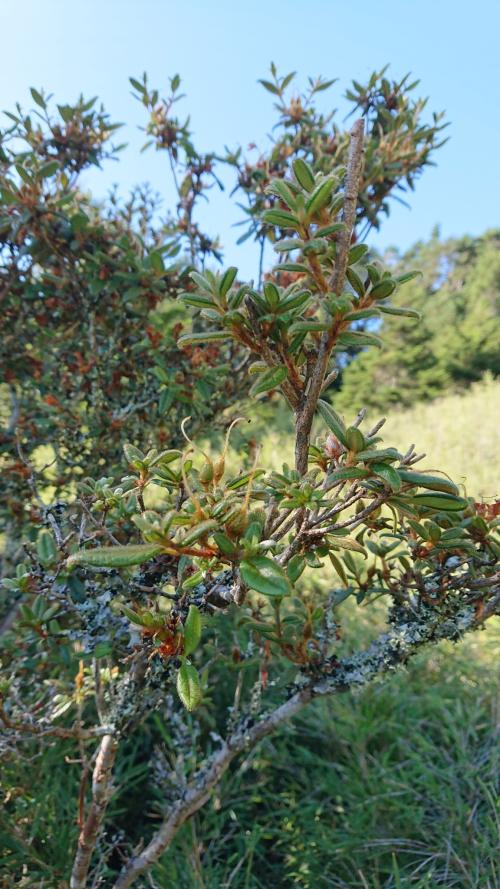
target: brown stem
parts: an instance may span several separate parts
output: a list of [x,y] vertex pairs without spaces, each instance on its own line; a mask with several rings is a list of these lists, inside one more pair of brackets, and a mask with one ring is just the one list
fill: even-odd
[[106,734],[100,744],[93,772],[92,783],[92,799],[88,813],[79,836],[77,849],[70,880],[70,889],[87,889],[87,878],[91,860],[100,827],[104,816],[111,792],[111,776],[118,744],[113,734]]
[[[335,269],[332,281],[332,290],[339,296],[344,285],[349,250],[356,219],[356,210],[362,167],[364,136],[364,120],[358,119],[352,129],[346,176],[343,218],[345,229],[340,234],[338,241]],[[296,468],[302,476],[307,472],[310,435],[315,411],[323,386],[332,349],[338,332],[337,326],[335,323],[331,329],[322,334],[314,367],[310,376],[308,388],[296,412],[296,433],[295,456]]]

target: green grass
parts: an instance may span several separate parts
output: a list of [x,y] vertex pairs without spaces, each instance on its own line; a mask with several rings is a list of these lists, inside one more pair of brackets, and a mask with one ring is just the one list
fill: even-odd
[[464,484],[468,494],[480,499],[500,498],[500,482],[497,457],[500,450],[500,425],[498,421],[498,413],[500,402],[500,380],[487,379],[472,386],[465,394],[451,394],[428,404],[421,403],[408,410],[391,413],[381,433],[402,450],[414,441],[420,453],[425,452],[426,456],[420,465],[424,468],[438,468],[444,470],[458,483]]

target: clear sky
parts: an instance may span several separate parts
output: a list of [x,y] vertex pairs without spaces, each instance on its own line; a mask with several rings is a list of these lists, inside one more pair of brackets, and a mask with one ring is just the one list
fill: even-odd
[[[188,97],[183,107],[191,114],[196,143],[201,151],[254,142],[263,145],[273,122],[272,98],[255,82],[266,75],[271,59],[282,73],[297,69],[297,82],[309,75],[340,78],[323,101],[344,110],[342,94],[352,78],[363,81],[371,72],[390,62],[390,74],[398,78],[410,71],[421,80],[420,92],[429,96],[429,110],[447,110],[450,141],[437,155],[438,167],[427,169],[411,199],[411,212],[394,203],[391,216],[372,242],[381,247],[393,245],[403,248],[428,235],[437,223],[445,235],[476,234],[500,224],[499,127],[499,66],[500,2],[494,0],[260,0],[238,3],[227,0],[0,0],[0,108],[10,109],[17,100],[25,107],[30,105],[29,86],[53,91],[58,102],[72,102],[81,91],[87,96],[99,95],[114,120],[127,122],[120,140],[130,143],[119,164],[110,163],[88,182],[96,196],[102,195],[116,181],[124,194],[132,184],[148,180],[169,200],[168,170],[164,155],[138,153],[143,139],[136,126],[144,121],[140,106],[131,96],[128,77],[147,71],[152,85],[167,89],[167,77],[179,71]],[[225,198],[215,200],[206,229],[221,234],[227,262],[239,265],[242,273],[251,276],[256,269],[251,245],[235,250],[235,241],[242,230],[231,227],[240,218],[238,209]]]

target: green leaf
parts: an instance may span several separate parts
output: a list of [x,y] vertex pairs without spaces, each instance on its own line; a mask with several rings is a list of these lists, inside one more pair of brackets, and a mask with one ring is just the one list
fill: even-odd
[[281,83],[281,91],[285,90],[291,81],[295,76],[296,72],[294,70],[284,77]]
[[219,549],[221,553],[225,555],[232,556],[237,552],[237,548],[235,544],[224,533],[220,532],[216,532],[213,534],[213,538]]
[[403,469],[397,469],[398,473],[401,479],[405,482],[410,483],[416,486],[432,490],[449,493],[456,496],[459,492],[458,487],[449,479]]
[[337,339],[337,343],[344,346],[368,346],[373,345],[380,347],[383,345],[382,340],[377,336],[373,334],[369,334],[359,331],[347,331],[339,334]]
[[358,552],[362,554],[366,557],[366,553],[364,548],[356,539],[349,537],[338,537],[334,535],[328,534],[326,539],[329,545],[341,549]]
[[73,232],[77,234],[85,229],[88,225],[90,220],[88,216],[81,211],[71,217],[70,222],[71,227]]
[[199,609],[194,605],[190,605],[187,617],[184,624],[184,655],[190,655],[197,647],[201,639],[202,627],[202,621]]
[[312,191],[315,185],[315,180],[312,168],[302,158],[296,158],[292,164],[293,172],[296,179],[300,186],[308,192]]
[[257,381],[252,387],[250,391],[250,395],[258,395],[277,388],[287,379],[288,371],[286,367],[283,366],[270,369],[259,377]]
[[346,223],[340,222],[338,223],[334,223],[330,225],[322,227],[316,230],[315,235],[316,238],[321,237],[326,237],[332,234],[337,233],[346,229]]
[[275,95],[280,95],[280,89],[271,82],[263,79],[259,79],[258,82],[269,92]]
[[201,333],[192,333],[183,335],[177,340],[177,344],[182,347],[192,344],[202,344],[213,341],[226,340],[231,338],[231,334],[229,331],[213,330],[208,330]]
[[256,471],[254,470],[244,473],[232,479],[226,483],[226,488],[232,490],[236,490],[247,485],[251,478],[255,479],[265,474],[265,470],[261,469]]
[[329,177],[318,185],[314,190],[306,202],[306,209],[308,216],[312,218],[319,212],[329,203],[335,183],[335,179],[333,177]]
[[196,571],[187,578],[182,581],[182,587],[183,591],[192,589],[198,585],[203,581],[204,577],[204,573],[201,569]]
[[188,531],[178,543],[181,547],[189,546],[202,537],[205,536],[218,527],[218,522],[213,519],[209,519],[199,523],[193,528]]
[[394,492],[398,492],[401,488],[401,479],[397,471],[393,467],[383,463],[371,463],[370,466],[371,470],[385,482]]
[[91,550],[85,550],[72,554],[67,560],[67,566],[71,567],[78,564],[91,567],[117,568],[137,565],[147,561],[162,552],[162,547],[157,544],[134,544],[136,545],[104,547]]
[[329,330],[330,326],[329,323],[311,320],[312,321],[298,321],[293,323],[289,329],[290,334],[314,332],[321,332]]
[[165,267],[163,259],[161,253],[158,251],[151,251],[148,257],[148,264],[157,274],[161,274],[165,271]]
[[275,309],[280,301],[280,294],[278,288],[270,281],[264,282],[263,292],[264,290],[264,296],[267,302],[271,309]]
[[184,293],[179,296],[183,302],[194,307],[199,308],[214,308],[215,304],[211,296],[199,294]]
[[145,456],[141,450],[127,442],[123,446],[124,455],[129,463],[132,463],[138,461],[144,461]]
[[191,713],[199,704],[202,697],[201,688],[198,675],[196,669],[190,664],[184,663],[178,672],[177,677],[177,692],[182,703],[187,710]]
[[55,173],[59,171],[59,163],[56,161],[51,161],[41,166],[38,172],[38,176],[41,178],[47,178],[51,176]]
[[210,281],[203,275],[198,272],[194,271],[190,273],[191,279],[197,284],[201,291],[205,293],[212,294],[212,287]]
[[334,78],[326,81],[317,82],[314,86],[314,92],[324,91],[328,89],[336,82],[338,78]]
[[278,241],[273,244],[273,249],[277,252],[290,252],[290,251],[303,248],[305,243],[302,239],[298,238],[285,238]]
[[349,427],[346,431],[346,440],[347,446],[350,450],[358,452],[358,451],[362,451],[365,446],[365,440],[363,435],[360,430],[356,427]]
[[366,254],[368,250],[368,246],[365,244],[356,244],[350,248],[348,255],[348,265],[351,266],[357,262]]
[[57,105],[59,112],[65,123],[69,123],[72,119],[74,115],[74,110],[71,106],[67,105]]
[[358,467],[344,467],[336,470],[328,475],[328,482],[325,490],[328,490],[340,481],[352,480],[368,478],[370,474],[369,470]]
[[391,279],[385,278],[387,279],[382,279],[379,283],[374,286],[371,292],[372,297],[378,300],[384,299],[391,295],[394,291],[396,287],[396,283]]
[[139,82],[139,81],[132,77],[128,77],[131,84],[134,88],[135,89],[142,94],[146,93],[145,92],[145,88],[144,85]]
[[314,238],[308,241],[307,241],[304,247],[304,255],[315,254],[319,255],[323,254],[327,252],[329,246],[329,242],[324,238]]
[[292,211],[296,209],[297,207],[296,195],[290,186],[282,179],[274,179],[265,189],[266,194],[272,194],[280,198],[280,199]]
[[413,495],[409,500],[410,503],[415,505],[424,507],[438,511],[460,511],[466,509],[469,504],[465,498],[458,497],[451,494],[443,493],[435,494],[427,493]]
[[[348,587],[348,580],[345,571],[344,567],[341,561],[333,552],[329,552],[329,558],[333,567],[340,578],[345,587]],[[349,595],[351,591],[346,591],[346,595],[339,600],[334,603],[337,604]]]
[[350,321],[357,321],[362,320],[373,317],[380,317],[380,309],[372,307],[366,309],[354,310],[345,315],[345,320]]
[[262,217],[263,221],[268,224],[278,226],[282,228],[290,228],[296,230],[300,230],[300,221],[291,213],[284,210],[269,210],[264,213]]
[[387,306],[379,306],[379,311],[385,314],[396,316],[401,316],[406,317],[413,318],[420,321],[422,317],[421,313],[413,309],[401,307]]
[[45,110],[46,108],[46,103],[42,96],[35,88],[31,87],[30,90],[33,99],[38,106]]
[[223,298],[228,293],[232,286],[236,277],[238,271],[237,267],[229,267],[226,271],[222,277],[219,284],[219,293]]
[[32,178],[29,172],[20,164],[15,164],[15,167],[19,175],[24,182],[28,184],[32,184]]
[[126,617],[133,623],[140,626],[143,626],[143,621],[141,615],[125,606],[121,606],[121,610]]
[[164,415],[169,409],[172,405],[174,400],[175,394],[173,389],[169,388],[166,388],[161,391],[161,393],[158,404],[158,411],[160,415]]
[[278,313],[295,309],[305,306],[310,301],[311,297],[310,291],[304,291],[299,293],[293,293],[284,298],[280,303],[278,309]]
[[240,571],[243,582],[251,589],[268,596],[287,596],[290,592],[290,583],[283,569],[273,560],[264,556],[256,556],[250,559],[242,561],[240,565]]
[[273,273],[286,271],[291,272],[297,272],[303,274],[310,273],[310,269],[304,263],[294,262],[287,262],[281,263],[273,267]]
[[423,277],[423,273],[418,270],[414,270],[396,277],[396,281],[400,284],[404,284],[418,277]]
[[363,281],[354,269],[349,266],[346,270],[346,276],[350,284],[359,297],[363,297],[365,292],[365,287]]
[[306,566],[306,561],[304,557],[300,554],[295,554],[290,560],[287,567],[287,573],[290,580],[292,584],[295,584],[303,572]]
[[381,450],[367,448],[357,453],[357,459],[366,462],[374,461],[381,462],[398,460],[402,458],[402,454],[394,448],[390,448],[380,449]]
[[324,421],[335,436],[345,447],[348,447],[346,435],[346,428],[342,419],[333,409],[328,403],[319,398],[317,408],[319,413]]
[[43,528],[38,535],[37,542],[37,554],[40,561],[43,565],[47,565],[53,562],[57,559],[57,548],[56,543],[52,534],[49,530]]

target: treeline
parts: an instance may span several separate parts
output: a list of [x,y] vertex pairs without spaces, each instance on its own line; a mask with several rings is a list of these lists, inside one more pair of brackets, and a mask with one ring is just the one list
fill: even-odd
[[404,255],[393,253],[392,259],[395,269],[414,267],[423,273],[393,295],[393,306],[409,306],[422,312],[421,322],[402,316],[383,315],[383,319],[369,322],[383,338],[384,348],[376,350],[365,350],[347,365],[339,381],[341,390],[335,395],[335,403],[342,409],[362,406],[382,410],[390,404],[409,406],[420,400],[429,400],[447,391],[465,388],[488,372],[495,376],[500,373],[500,320],[499,313],[500,275],[500,230],[489,231],[479,238],[465,236],[458,239],[441,240],[436,229],[428,242],[419,242]]

